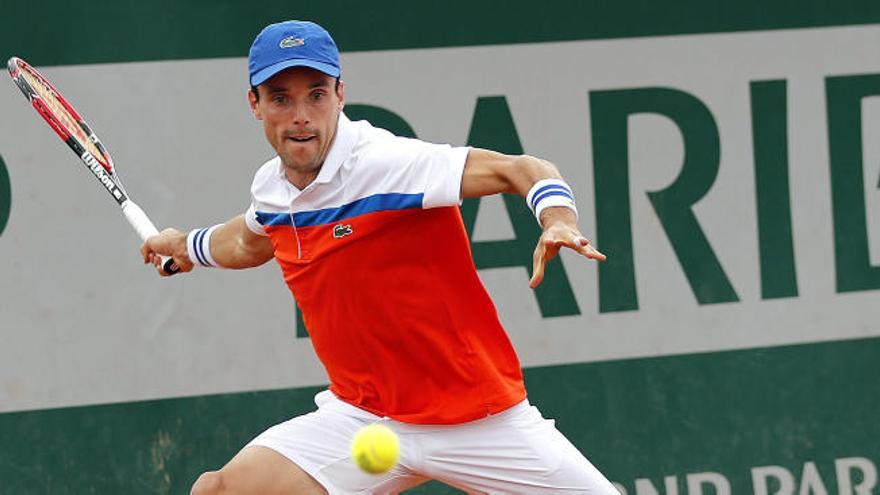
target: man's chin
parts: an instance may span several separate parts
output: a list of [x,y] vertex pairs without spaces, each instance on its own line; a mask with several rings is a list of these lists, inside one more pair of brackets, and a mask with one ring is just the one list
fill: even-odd
[[307,173],[319,169],[320,165],[315,163],[316,161],[313,156],[309,158],[295,157],[288,155],[280,155],[284,166],[299,173]]
[[317,151],[309,149],[304,149],[300,148],[295,150],[285,149],[282,158],[284,158],[286,163],[299,167],[307,167],[312,164],[316,163],[318,154]]

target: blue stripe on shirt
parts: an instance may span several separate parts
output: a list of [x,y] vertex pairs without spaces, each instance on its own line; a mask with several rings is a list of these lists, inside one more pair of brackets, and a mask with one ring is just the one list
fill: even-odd
[[291,225],[290,213],[272,213],[256,211],[256,217],[258,222],[265,227],[281,225]]
[[[386,193],[369,196],[338,207],[311,211],[300,212],[293,214],[293,219],[297,227],[324,225],[375,212],[383,211],[422,208],[423,200],[423,194]],[[269,213],[257,211],[256,215],[259,223],[265,226],[291,225],[290,213]]]

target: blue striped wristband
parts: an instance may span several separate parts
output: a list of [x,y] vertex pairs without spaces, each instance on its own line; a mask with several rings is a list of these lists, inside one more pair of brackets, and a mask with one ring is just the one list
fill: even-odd
[[558,179],[542,179],[535,183],[526,196],[526,202],[540,224],[540,215],[543,210],[549,207],[565,207],[573,211],[577,217],[577,210],[573,192],[566,182]]
[[210,251],[210,240],[211,236],[216,229],[223,224],[218,224],[208,228],[193,229],[187,236],[187,248],[190,259],[195,265],[199,265],[205,267],[221,267],[213,258]]

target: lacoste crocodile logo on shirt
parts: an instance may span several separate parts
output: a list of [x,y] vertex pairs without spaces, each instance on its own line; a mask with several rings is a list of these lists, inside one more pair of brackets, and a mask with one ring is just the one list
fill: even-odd
[[334,238],[339,239],[344,237],[353,233],[351,225],[338,224],[334,226],[333,230],[333,234]]

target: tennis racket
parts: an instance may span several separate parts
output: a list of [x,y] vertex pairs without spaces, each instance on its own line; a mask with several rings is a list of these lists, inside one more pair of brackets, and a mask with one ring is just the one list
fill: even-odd
[[[20,58],[14,57],[8,61],[8,69],[13,80],[38,113],[83,162],[87,168],[120,206],[123,214],[142,240],[158,234],[158,230],[142,209],[131,200],[116,172],[113,162],[108,152],[96,135],[75,109],[44,76]],[[169,275],[176,273],[180,270],[171,258],[162,257],[162,268]]]

